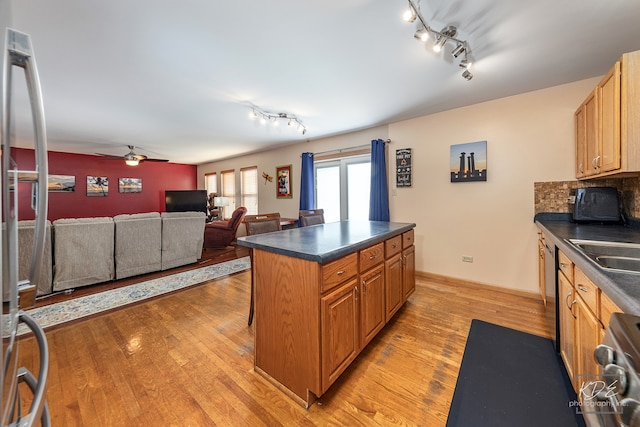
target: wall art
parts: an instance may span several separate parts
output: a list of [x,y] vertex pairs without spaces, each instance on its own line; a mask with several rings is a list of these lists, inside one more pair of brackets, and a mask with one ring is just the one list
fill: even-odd
[[142,192],[142,178],[119,178],[118,182],[119,186],[119,193],[138,193]]
[[287,165],[283,166],[276,167],[277,191],[277,198],[292,198],[292,191],[291,184],[292,180],[291,171],[292,165]]
[[450,151],[450,172],[451,182],[460,182],[487,181],[487,141],[476,142],[452,145]]
[[412,149],[408,148],[396,150],[396,187],[412,187]]
[[48,175],[48,192],[75,192],[75,176],[59,175]]
[[100,197],[106,197],[108,194],[108,177],[87,176],[87,196]]

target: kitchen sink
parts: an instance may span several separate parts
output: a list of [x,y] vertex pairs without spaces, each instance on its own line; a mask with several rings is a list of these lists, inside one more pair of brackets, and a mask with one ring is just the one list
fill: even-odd
[[569,239],[566,241],[593,261],[602,268],[612,270],[640,274],[640,244],[618,242],[587,240]]

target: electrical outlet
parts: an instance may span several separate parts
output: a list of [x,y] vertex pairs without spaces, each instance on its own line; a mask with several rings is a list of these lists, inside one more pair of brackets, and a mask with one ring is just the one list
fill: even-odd
[[472,263],[473,261],[473,256],[462,256],[462,260],[463,262],[467,262]]
[[568,204],[575,204],[576,196],[569,196],[567,200]]

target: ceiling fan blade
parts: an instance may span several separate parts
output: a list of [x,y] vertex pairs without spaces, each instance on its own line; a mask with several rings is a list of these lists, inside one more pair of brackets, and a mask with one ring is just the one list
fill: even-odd
[[101,159],[106,160],[121,160],[124,158],[121,156],[117,156],[99,153],[95,153],[96,155],[101,156]]
[[143,160],[140,161],[155,162],[167,162],[170,160],[164,159],[157,159],[151,158],[147,158]]

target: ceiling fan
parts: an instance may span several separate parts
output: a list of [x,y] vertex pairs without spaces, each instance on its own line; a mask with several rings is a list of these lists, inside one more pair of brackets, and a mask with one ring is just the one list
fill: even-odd
[[141,162],[147,161],[152,162],[168,162],[168,159],[161,159],[149,158],[144,155],[134,153],[135,146],[129,145],[128,144],[129,152],[123,156],[116,156],[98,153],[95,153],[103,158],[103,159],[108,160],[124,160],[127,165],[132,166],[137,166]]

